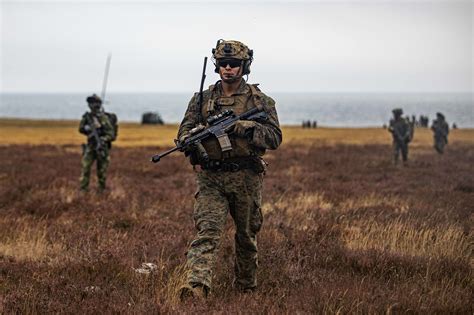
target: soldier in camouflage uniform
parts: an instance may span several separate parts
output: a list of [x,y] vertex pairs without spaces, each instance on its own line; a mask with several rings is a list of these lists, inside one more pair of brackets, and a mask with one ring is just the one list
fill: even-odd
[[[82,168],[80,180],[80,187],[81,191],[88,191],[92,164],[96,159],[97,163],[98,188],[100,193],[106,189],[106,174],[110,159],[109,158],[109,151],[111,147],[111,143],[115,138],[114,128],[107,114],[103,111],[101,98],[94,94],[94,95],[87,97],[87,102],[91,111],[85,113],[82,117],[79,128],[79,132],[87,136],[87,144],[83,145]],[[99,141],[99,146],[93,132],[94,128],[97,132]]]
[[445,119],[444,115],[443,114],[438,112],[436,115],[437,115],[437,119],[433,121],[431,128],[434,134],[434,147],[436,151],[440,154],[444,154],[444,148],[445,146],[448,142],[449,126]]
[[253,59],[253,51],[241,42],[230,40],[220,40],[212,51],[216,71],[222,79],[203,92],[203,101],[200,109],[198,103],[198,92],[193,96],[188,105],[187,110],[179,128],[178,138],[181,142],[187,137],[190,130],[200,124],[206,124],[206,118],[230,109],[237,115],[256,107],[262,108],[270,118],[264,121],[238,121],[229,134],[232,150],[223,153],[216,138],[206,139],[202,144],[210,159],[207,163],[201,159],[197,151],[190,152],[190,160],[196,172],[198,189],[195,195],[194,218],[197,235],[191,243],[187,253],[187,275],[186,282],[181,289],[181,297],[193,296],[206,297],[210,290],[213,270],[228,212],[232,216],[236,228],[235,239],[235,287],[246,292],[251,291],[257,287],[256,271],[258,263],[257,256],[257,234],[261,227],[263,218],[261,210],[262,186],[265,164],[261,158],[267,149],[274,150],[279,146],[282,140],[282,134],[280,129],[274,100],[260,91],[256,84],[247,84],[242,75],[250,74],[250,65]]
[[393,141],[393,155],[394,163],[397,165],[400,151],[401,153],[404,165],[406,165],[408,158],[408,145],[411,140],[411,136],[412,134],[410,124],[406,119],[402,117],[403,112],[401,108],[397,108],[392,111],[394,118],[390,120],[388,131],[392,133]]

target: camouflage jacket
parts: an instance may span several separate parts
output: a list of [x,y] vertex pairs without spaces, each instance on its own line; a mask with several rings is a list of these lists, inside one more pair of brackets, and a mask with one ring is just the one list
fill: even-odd
[[392,133],[393,139],[395,141],[399,142],[408,143],[410,140],[410,136],[411,132],[410,123],[404,118],[402,117],[398,119],[391,119],[390,121],[388,130]]
[[433,130],[434,134],[435,137],[439,137],[439,138],[443,137],[447,137],[447,136],[449,133],[449,127],[448,123],[444,120],[435,119],[433,122],[431,129]]
[[213,85],[203,92],[203,97],[202,108],[198,109],[198,92],[193,96],[190,101],[184,117],[180,125],[178,133],[178,139],[189,132],[193,128],[200,124],[205,125],[206,117],[220,113],[228,109],[232,109],[235,114],[241,114],[257,106],[259,102],[270,118],[264,122],[257,122],[252,134],[250,138],[237,137],[231,133],[228,135],[232,145],[232,151],[223,156],[218,142],[216,138],[212,138],[208,139],[202,143],[208,154],[211,159],[222,159],[236,157],[259,156],[264,156],[266,149],[276,149],[280,144],[282,140],[282,133],[280,128],[274,100],[263,93],[257,87],[257,85],[249,85],[243,79],[236,93],[229,97],[224,96],[222,90],[220,81]]
[[100,113],[94,116],[91,112],[87,112],[83,114],[80,124],[79,129],[80,133],[88,136],[88,145],[92,145],[96,143],[93,137],[89,137],[92,131],[86,131],[85,126],[90,124],[88,122],[95,122],[96,126],[98,132],[100,137],[106,142],[110,144],[110,143],[115,137],[114,133],[114,129],[107,115]]

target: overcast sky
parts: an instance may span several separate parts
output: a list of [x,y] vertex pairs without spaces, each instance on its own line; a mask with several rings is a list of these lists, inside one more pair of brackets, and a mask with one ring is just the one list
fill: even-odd
[[[473,90],[473,3],[469,1],[413,1],[251,2],[176,2],[103,1],[98,3],[90,1],[1,1],[1,71],[0,92],[100,92],[107,53],[113,53],[107,92],[188,92],[198,90],[203,57],[208,55],[219,38],[241,40],[254,50],[255,57],[249,82],[259,82],[265,91],[274,92],[373,92],[437,91],[446,92],[461,91],[468,92]],[[217,80],[211,64],[208,68],[206,86]]]

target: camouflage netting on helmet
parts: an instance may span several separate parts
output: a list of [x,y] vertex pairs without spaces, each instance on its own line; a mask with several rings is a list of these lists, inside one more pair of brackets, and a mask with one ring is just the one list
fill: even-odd
[[219,41],[215,49],[213,49],[213,57],[216,59],[231,58],[243,60],[251,60],[251,54],[249,48],[244,44],[238,41],[232,40],[219,40]]

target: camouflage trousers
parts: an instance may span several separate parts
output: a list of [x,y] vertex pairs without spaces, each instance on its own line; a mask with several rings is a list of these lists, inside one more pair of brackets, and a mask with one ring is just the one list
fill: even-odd
[[191,243],[187,253],[187,282],[192,285],[203,285],[210,289],[213,270],[218,252],[221,237],[225,228],[226,219],[228,212],[232,216],[235,226],[235,285],[240,289],[251,289],[257,287],[256,272],[258,263],[257,258],[257,234],[261,227],[263,220],[261,209],[261,197],[263,174],[258,174],[251,170],[242,170],[235,172],[197,171],[197,178],[198,190],[195,195],[194,218],[197,235]]
[[403,161],[406,162],[408,158],[408,144],[406,143],[400,143],[397,141],[393,141],[392,147],[394,163],[398,163],[400,153],[401,153]]
[[96,150],[90,146],[86,144],[83,154],[81,164],[82,164],[82,168],[80,180],[80,188],[83,190],[87,190],[89,185],[92,165],[93,165],[94,161],[97,161],[96,165],[97,169],[98,185],[100,190],[105,189],[106,185],[106,174],[107,170],[110,160],[109,156],[109,152],[107,148],[104,149],[103,154],[97,154]]
[[434,147],[436,151],[440,154],[443,154],[444,152],[444,148],[447,143],[447,138],[442,136],[435,136],[434,139]]

